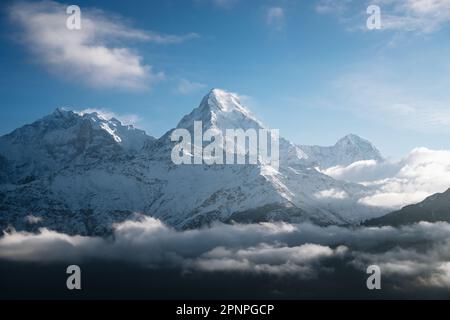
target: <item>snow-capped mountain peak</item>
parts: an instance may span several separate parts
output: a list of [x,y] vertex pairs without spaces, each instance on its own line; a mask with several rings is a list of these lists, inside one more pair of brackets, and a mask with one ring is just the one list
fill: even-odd
[[62,168],[71,163],[89,163],[132,153],[136,153],[147,143],[151,142],[155,139],[147,135],[144,131],[137,129],[132,126],[123,126],[118,119],[108,119],[96,112],[88,113],[81,113],[58,107],[53,113],[28,125],[23,126],[4,136],[0,137],[0,153],[4,153],[11,167],[18,168],[11,171],[9,175],[12,181],[18,181],[29,176],[40,176],[58,168]]
[[383,157],[377,148],[370,142],[354,134],[349,134],[342,138],[334,145],[329,147],[315,146],[300,146],[301,149],[307,154],[309,159],[317,164],[321,168],[327,168],[339,165],[346,166],[357,161],[366,160],[370,160],[383,161]]
[[248,128],[258,129],[264,127],[262,123],[255,117],[252,114],[247,108],[243,106],[238,95],[234,93],[229,92],[219,89],[212,89],[202,100],[199,106],[196,108],[189,114],[182,118],[177,127],[178,128],[192,128],[194,121],[202,121],[204,129],[214,128],[223,131],[227,129],[250,129]]
[[[73,140],[79,138],[81,134],[85,136],[88,134],[91,140],[107,139],[111,141],[105,141],[106,145],[112,142],[127,150],[136,151],[142,148],[146,143],[155,139],[148,135],[142,130],[136,128],[132,125],[123,125],[120,120],[103,113],[95,111],[74,111],[59,107],[53,113],[30,125],[35,128],[40,128],[43,140],[51,138],[48,136],[53,136],[52,130],[61,129],[68,130],[64,133],[58,133],[59,139]],[[33,135],[41,135],[34,130]],[[19,131],[28,126],[18,129]]]
[[244,107],[241,103],[239,96],[237,94],[229,92],[219,89],[212,89],[205,97],[207,103],[203,106],[207,106],[211,111],[228,112],[239,112],[249,117],[251,117],[249,110]]
[[88,119],[92,124],[94,128],[103,130],[111,136],[114,140],[117,143],[127,150],[138,151],[147,143],[154,140],[154,138],[146,134],[144,130],[138,129],[131,125],[124,125],[121,121],[116,118],[96,111],[86,112],[80,111],[82,112],[74,112],[83,119]]
[[[62,108],[57,108],[52,114],[42,119],[40,125],[45,127],[51,124],[62,127],[67,129],[66,138],[71,139],[73,134],[77,135],[90,130],[99,131],[105,133],[104,138],[106,139],[110,138],[121,147],[127,150],[136,151],[142,148],[146,142],[154,140],[154,138],[146,134],[144,130],[137,129],[132,125],[125,125],[119,120],[106,114],[96,111],[73,111]],[[83,130],[78,129],[83,128]]]
[[355,134],[349,134],[343,137],[344,138],[339,139],[335,145],[337,147],[346,147],[351,146],[364,147],[370,149],[376,150],[378,152],[374,146],[367,140],[362,138]]

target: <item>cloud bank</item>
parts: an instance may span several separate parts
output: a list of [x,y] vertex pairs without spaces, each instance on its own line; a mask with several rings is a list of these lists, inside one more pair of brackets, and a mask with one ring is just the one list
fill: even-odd
[[364,204],[372,206],[379,206],[397,209],[409,204],[420,202],[430,195],[446,191],[450,186],[450,150],[432,150],[425,148],[417,148],[412,151],[403,159],[397,162],[378,162],[374,160],[360,161],[354,163],[348,166],[336,166],[321,171],[324,173],[336,179],[354,182],[361,183],[368,187],[372,190],[372,194],[360,200]]
[[156,219],[145,217],[138,221],[128,221],[115,225],[114,237],[106,239],[92,237],[70,236],[44,229],[35,234],[15,231],[6,232],[0,239],[0,259],[19,261],[53,262],[62,261],[74,263],[87,259],[104,259],[113,261],[126,261],[141,264],[153,268],[179,267],[186,272],[238,272],[274,275],[278,277],[293,276],[303,279],[314,279],[322,273],[334,272],[333,265],[337,263],[343,264],[350,270],[364,273],[368,265],[376,264],[381,267],[383,279],[401,279],[410,285],[421,287],[437,287],[450,289],[450,225],[446,223],[422,223],[400,228],[387,227],[375,228],[347,228],[335,226],[321,227],[307,224],[266,223],[242,225],[238,224],[232,225],[216,224],[208,228],[184,231],[176,231],[168,227]]

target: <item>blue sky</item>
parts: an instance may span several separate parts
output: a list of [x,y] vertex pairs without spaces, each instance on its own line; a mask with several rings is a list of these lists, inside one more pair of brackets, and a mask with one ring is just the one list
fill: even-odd
[[[175,125],[183,115],[191,111],[212,86],[241,94],[246,105],[271,128],[279,128],[281,135],[299,144],[330,145],[346,133],[355,133],[372,141],[386,156],[400,158],[415,147],[422,146],[435,149],[450,149],[450,47],[450,0],[326,0],[310,1],[278,0],[266,1],[234,0],[94,1],[76,1],[82,12],[82,30],[68,31],[64,26],[67,4],[54,2],[26,2],[6,1],[0,5],[0,71],[1,119],[0,135],[52,112],[57,106],[81,110],[90,108],[105,110],[136,124],[154,136],[159,136]],[[367,7],[371,4],[380,5],[382,26],[381,30],[366,29]]]

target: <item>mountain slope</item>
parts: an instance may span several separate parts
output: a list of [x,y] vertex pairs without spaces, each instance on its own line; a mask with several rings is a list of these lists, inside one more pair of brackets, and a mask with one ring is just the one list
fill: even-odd
[[445,221],[450,222],[450,189],[443,193],[433,195],[427,198],[423,201],[417,204],[407,206],[398,211],[393,212],[381,217],[366,221],[364,224],[370,226],[378,226],[385,225],[396,226],[412,224],[422,221],[434,222],[441,221]]
[[[0,179],[0,226],[31,230],[44,226],[72,234],[106,234],[114,222],[132,218],[135,213],[154,216],[177,228],[194,228],[213,221],[256,221],[267,220],[310,221],[321,224],[340,224],[356,222],[385,213],[381,209],[361,205],[358,201],[371,191],[361,185],[338,181],[317,171],[312,165],[301,148],[280,137],[280,162],[278,170],[270,165],[257,164],[175,165],[170,158],[174,144],[170,138],[174,128],[156,140],[133,128],[123,126],[115,119],[103,119],[97,114],[78,114],[70,111],[58,110],[53,114],[0,138],[0,166],[6,169]],[[199,106],[181,120],[177,126],[192,132],[194,121],[202,121],[203,129],[222,132],[227,129],[260,129],[265,127],[240,102],[238,96],[215,88],[202,101]]]

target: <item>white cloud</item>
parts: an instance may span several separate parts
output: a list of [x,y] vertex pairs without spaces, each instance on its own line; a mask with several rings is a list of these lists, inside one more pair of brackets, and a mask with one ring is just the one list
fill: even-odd
[[[355,259],[351,262],[358,268],[364,270],[368,264],[375,264],[381,267],[382,277],[389,279],[395,279],[400,286],[412,288],[429,287],[434,287],[450,289],[450,253],[449,249],[450,239],[447,237],[443,237],[438,240],[429,241],[424,239],[420,240],[421,245],[417,246],[412,244],[412,238],[410,243],[401,238],[404,234],[399,236],[398,243],[399,245],[389,250],[380,252],[372,251],[365,252],[363,251],[354,252]],[[441,232],[448,228],[448,224],[439,224],[422,223],[408,228],[408,232],[415,232],[419,233],[436,231]],[[421,249],[420,246],[426,246],[426,250]],[[398,231],[406,231],[406,228]]]
[[142,120],[140,116],[135,114],[118,114],[106,109],[87,108],[80,111],[74,111],[77,113],[81,115],[93,113],[97,113],[99,116],[105,120],[110,120],[114,118],[118,120],[123,124],[126,125],[130,125],[137,126]]
[[271,7],[267,9],[266,16],[266,21],[269,26],[274,29],[278,31],[283,29],[284,28],[285,20],[285,16],[284,9],[280,7]]
[[393,177],[378,181],[374,181],[373,184],[377,190],[375,194],[366,198],[362,199],[362,202],[371,205],[379,205],[393,207],[401,207],[408,204],[420,202],[426,197],[436,193],[445,192],[450,186],[450,151],[446,150],[430,150],[426,148],[416,148],[401,162],[401,168]]
[[427,33],[433,32],[439,30],[450,22],[450,0],[417,0],[385,1],[380,1],[381,5],[386,5],[388,11],[389,10],[387,15],[383,16],[383,27],[386,29],[392,29],[408,31],[417,31]]
[[409,204],[420,202],[430,195],[446,191],[450,186],[450,150],[432,150],[425,148],[416,148],[405,158],[397,162],[390,162],[362,161],[356,162],[348,166],[336,166],[323,171],[322,172],[336,179],[361,183],[370,188],[371,194],[361,199],[360,202],[371,206],[379,206],[397,209]]
[[315,197],[319,199],[343,199],[348,198],[348,195],[345,191],[341,190],[331,189],[327,189],[329,190],[325,190],[315,193]]
[[178,43],[199,36],[192,33],[184,36],[162,35],[130,27],[119,17],[95,9],[81,8],[81,30],[70,30],[66,28],[66,20],[68,16],[65,11],[67,6],[53,1],[43,1],[41,2],[18,2],[9,7],[9,15],[11,19],[20,29],[20,39],[30,50],[38,62],[46,66],[49,70],[58,74],[66,79],[78,81],[89,86],[100,88],[113,88],[140,89],[148,87],[164,78],[164,74],[160,72],[154,72],[151,66],[143,63],[143,58],[134,51],[127,47],[125,42],[134,41],[147,41],[162,44]]
[[378,180],[386,178],[391,177],[397,173],[401,166],[401,163],[392,162],[384,161],[386,162],[381,162],[374,160],[361,160],[353,163],[347,166],[337,166],[328,168],[324,170],[320,170],[321,172],[334,178],[339,180],[343,180],[353,182],[362,183],[370,181]]
[[[360,203],[365,204],[370,206],[392,208],[390,210],[399,209],[407,205],[416,203],[420,202],[431,194],[424,191],[412,191],[405,193],[400,192],[401,188],[398,182],[400,181],[390,181],[387,185],[383,186],[381,190],[377,192],[373,195],[365,197],[359,200]],[[390,189],[398,189],[395,191],[390,192]]]
[[314,264],[324,259],[343,254],[346,250],[346,247],[339,247],[334,250],[326,246],[314,244],[305,244],[293,247],[279,246],[265,244],[261,244],[256,247],[251,247],[243,249],[232,250],[221,247],[218,247],[204,254],[198,259],[194,260],[194,266],[204,271],[243,271],[260,273],[281,274],[296,274],[303,278],[310,278],[315,276],[317,270],[314,270]]
[[103,243],[102,239],[78,236],[71,236],[45,229],[41,229],[39,233],[35,234],[23,232],[19,233],[6,233],[0,240],[0,244],[1,250],[0,257],[18,261],[63,261],[67,259],[79,259],[81,256],[90,255],[95,248]]
[[382,30],[394,30],[407,32],[424,33],[431,33],[440,30],[450,23],[450,0],[367,0],[362,2],[353,0],[321,0],[316,7],[316,11],[321,14],[332,14],[340,18],[340,20],[346,24],[351,25],[350,29],[365,29],[365,23],[364,16],[359,13],[365,12],[365,8],[373,4],[379,5],[381,9]]
[[277,241],[299,230],[296,226],[283,223],[264,223],[252,225],[230,225],[216,224],[209,228],[184,231],[177,231],[167,226],[158,220],[146,217],[139,221],[125,221],[114,226],[114,241],[91,237],[71,236],[41,228],[38,234],[22,232],[7,232],[0,239],[0,258],[18,261],[77,261],[94,257],[103,259],[122,260],[154,266],[180,266],[184,268],[206,271],[241,271],[262,273],[289,274],[294,273],[300,277],[307,278],[315,276],[316,270],[312,267],[325,258],[342,256],[346,250],[341,246],[332,249],[325,245],[302,243],[298,245],[290,245]]
[[424,282],[427,283],[432,286],[438,287],[449,288],[450,286],[450,262],[445,261],[447,262],[443,262],[439,263],[437,267],[435,272],[430,276],[428,278],[424,279]]
[[180,79],[178,85],[176,89],[177,93],[185,95],[195,92],[202,89],[206,87],[206,85],[202,83],[194,82],[190,81],[186,79]]

